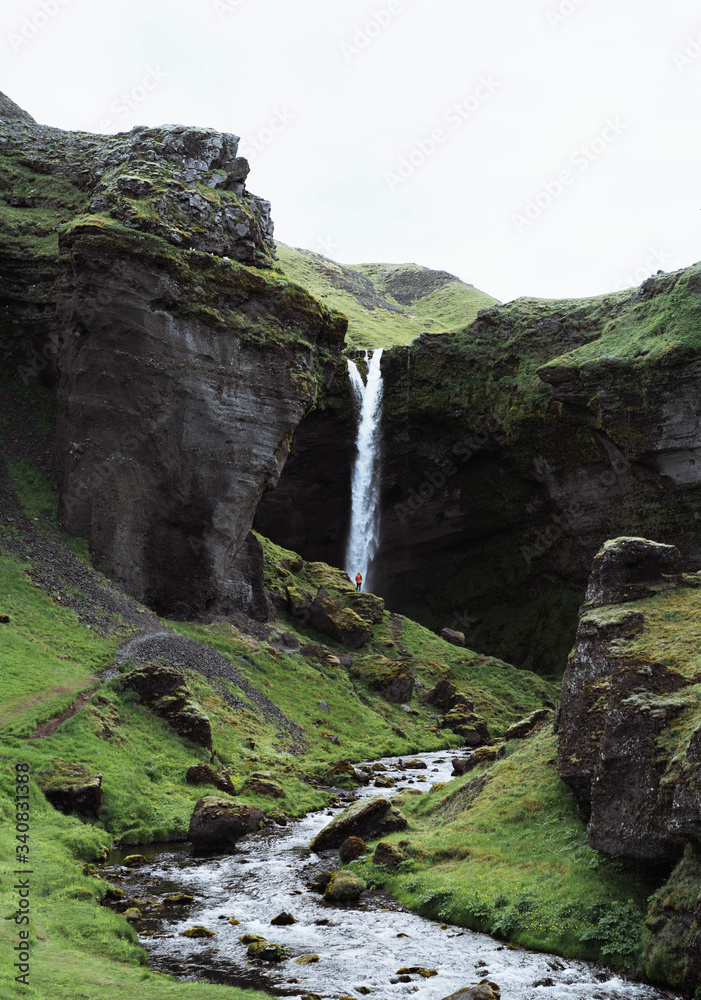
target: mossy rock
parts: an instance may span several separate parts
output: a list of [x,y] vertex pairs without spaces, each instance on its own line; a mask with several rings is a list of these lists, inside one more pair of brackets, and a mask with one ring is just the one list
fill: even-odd
[[181,936],[194,939],[207,938],[215,937],[215,932],[201,925],[198,925],[191,928],[189,928],[181,932]]
[[195,897],[191,895],[183,893],[176,893],[165,896],[163,900],[163,904],[168,906],[183,905],[190,905],[195,901]]
[[129,907],[124,913],[125,918],[129,921],[138,921],[142,919],[142,914],[141,910],[137,907]]
[[367,883],[353,872],[344,869],[335,873],[331,879],[327,887],[323,897],[325,901],[339,902],[356,900],[367,887]]
[[307,965],[316,963],[320,961],[320,956],[316,954],[311,954],[309,955],[300,956],[294,960],[295,964]]
[[272,780],[251,776],[245,780],[240,790],[240,794],[247,793],[266,796],[274,798],[284,798],[286,793],[282,786]]
[[94,818],[99,816],[102,799],[102,775],[91,772],[81,764],[56,758],[51,761],[51,765],[37,776],[37,782],[49,802],[57,809],[65,814],[78,813]]

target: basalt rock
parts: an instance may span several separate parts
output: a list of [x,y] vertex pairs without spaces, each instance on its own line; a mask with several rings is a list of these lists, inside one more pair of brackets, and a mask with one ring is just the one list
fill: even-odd
[[121,679],[123,686],[137,692],[141,700],[152,712],[170,723],[180,735],[211,750],[212,744],[211,728],[209,718],[203,710],[194,700],[183,675],[176,667],[158,663],[147,663],[139,666],[123,675]]
[[362,856],[362,854],[367,853],[369,849],[363,840],[356,836],[350,836],[340,845],[339,850],[340,859],[343,864],[347,864]]
[[278,481],[297,423],[313,407],[320,387],[331,379],[342,351],[346,323],[277,271],[269,204],[246,190],[247,162],[237,155],[237,136],[204,129],[171,126],[100,136],[41,127],[3,96],[0,112],[0,180],[2,221],[0,295],[3,311],[0,358],[5,376],[45,385],[57,392],[58,410],[54,446],[61,527],[87,538],[95,564],[128,592],[171,618],[209,618],[238,609],[259,620],[268,617],[261,549],[250,530],[257,501]]
[[462,647],[465,647],[465,634],[450,628],[446,627],[442,629],[440,634],[442,639],[450,644]]
[[[679,559],[671,547],[639,538],[620,538],[607,543],[596,557],[588,602],[583,605],[575,645],[569,660],[554,724],[559,734],[558,772],[573,792],[591,847],[613,855],[641,859],[667,860],[680,856],[686,842],[701,840],[697,774],[701,756],[701,676],[695,663],[700,637],[697,625],[701,608],[701,574],[672,573]],[[622,603],[601,604],[605,597]]]
[[497,747],[480,747],[474,750],[469,756],[462,758],[452,758],[453,770],[451,775],[456,776],[464,775],[474,768],[483,763],[491,763],[505,756],[505,747],[502,745]]
[[367,887],[367,883],[361,878],[354,873],[348,870],[340,870],[334,874],[328,884],[323,897],[326,902],[330,901],[339,902],[356,900]]
[[306,591],[291,586],[287,588],[288,606],[293,617],[301,619],[323,634],[352,648],[361,648],[372,636],[372,629],[368,622],[351,608],[330,594],[324,586],[320,587],[312,600]]
[[504,735],[504,740],[519,739],[527,737],[542,727],[545,721],[551,715],[551,709],[543,708],[535,711],[529,716],[511,725],[506,731]]
[[312,850],[318,853],[331,848],[338,847],[349,837],[370,838],[379,834],[405,829],[407,824],[406,819],[396,807],[392,807],[390,801],[379,796],[371,799],[367,798],[357,800],[331,820],[313,839],[310,845]]
[[195,847],[207,849],[230,848],[243,837],[258,830],[263,820],[263,813],[259,808],[238,803],[236,801],[218,796],[205,796],[196,803],[190,820],[188,838]]
[[286,793],[282,787],[274,781],[253,776],[246,779],[240,790],[241,794],[245,792],[277,798],[284,798]]
[[404,851],[398,846],[387,841],[380,841],[376,847],[373,856],[373,863],[376,865],[381,865],[386,868],[392,870],[396,869],[406,857]]
[[102,799],[102,775],[91,772],[81,764],[58,759],[52,761],[50,767],[38,775],[38,783],[48,801],[57,809],[66,814],[77,813],[97,819],[99,815]]
[[373,654],[354,658],[351,668],[351,673],[360,679],[372,689],[377,691],[389,702],[395,704],[404,704],[410,700],[415,686],[416,680],[410,668],[406,663],[393,660],[383,656]]
[[235,795],[235,790],[229,774],[225,772],[219,772],[210,765],[201,762],[195,765],[191,765],[186,772],[186,782],[193,784],[208,784],[227,794],[231,795]]

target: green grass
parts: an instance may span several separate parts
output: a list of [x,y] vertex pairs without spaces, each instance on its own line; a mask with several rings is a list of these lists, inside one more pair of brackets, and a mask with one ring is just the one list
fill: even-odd
[[[421,287],[421,279],[434,273],[416,264],[387,265],[379,264],[342,265],[309,251],[296,249],[278,243],[278,255],[286,273],[329,307],[346,315],[349,321],[347,343],[357,348],[373,348],[408,343],[422,333],[441,333],[461,329],[475,318],[479,310],[493,306],[497,300],[456,278],[439,288],[424,294]],[[408,304],[398,301],[392,293],[393,286],[401,282],[402,287],[410,287],[413,281],[417,284],[416,299]]]
[[92,675],[106,668],[112,662],[118,642],[116,638],[102,638],[96,632],[81,625],[75,612],[62,606],[48,594],[32,585],[27,573],[32,565],[13,556],[2,556],[0,560],[0,610],[10,616],[9,624],[0,624],[2,675],[2,702],[0,706],[0,730],[18,736],[28,734],[40,723],[60,712],[74,701],[77,694],[92,687]]

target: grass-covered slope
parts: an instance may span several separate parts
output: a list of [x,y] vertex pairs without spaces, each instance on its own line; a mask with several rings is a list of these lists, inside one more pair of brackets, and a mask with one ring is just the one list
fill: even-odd
[[331,309],[345,314],[349,320],[347,339],[349,345],[356,348],[375,348],[408,343],[421,333],[435,334],[458,330],[475,319],[479,311],[495,304],[497,300],[447,272],[431,270],[416,264],[372,264],[342,265],[314,252],[278,244],[277,252],[285,273]]

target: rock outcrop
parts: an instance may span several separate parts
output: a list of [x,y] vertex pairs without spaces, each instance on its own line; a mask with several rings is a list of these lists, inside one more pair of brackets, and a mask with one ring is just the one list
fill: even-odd
[[701,673],[697,664],[701,630],[701,574],[674,573],[680,554],[670,546],[635,537],[609,540],[597,554],[573,650],[568,663],[555,722],[559,735],[558,772],[572,790],[592,847],[612,855],[640,859],[666,860],[678,857],[687,842],[701,840],[701,814],[699,810],[698,771],[701,760]]
[[52,761],[49,769],[39,774],[37,781],[48,801],[58,810],[67,814],[76,813],[98,819],[102,801],[102,775],[90,771],[82,764],[57,758]]
[[654,981],[691,993],[701,982],[701,855],[698,844],[688,844],[682,859],[665,885],[653,896],[646,923],[650,936],[646,944],[643,964],[646,974]]
[[61,493],[59,516],[64,529],[88,538],[95,564],[139,600],[172,617],[205,617],[238,609],[262,620],[268,612],[262,579],[262,553],[250,530],[257,502],[276,483],[288,453],[292,433],[334,371],[343,345],[345,318],[333,314],[277,271],[269,203],[246,191],[247,161],[237,156],[237,136],[177,125],[106,136],[63,132],[38,125],[5,102],[0,109],[0,222],[0,302],[3,312],[0,358],[5,373],[57,389],[58,405],[54,460]]
[[[122,676],[123,686],[136,692],[143,703],[155,714],[167,721],[183,737],[211,750],[212,746],[212,736],[209,718],[202,708],[194,699],[182,672],[175,667],[161,663],[152,663],[141,664]],[[218,780],[214,782],[217,786],[221,784]]]

